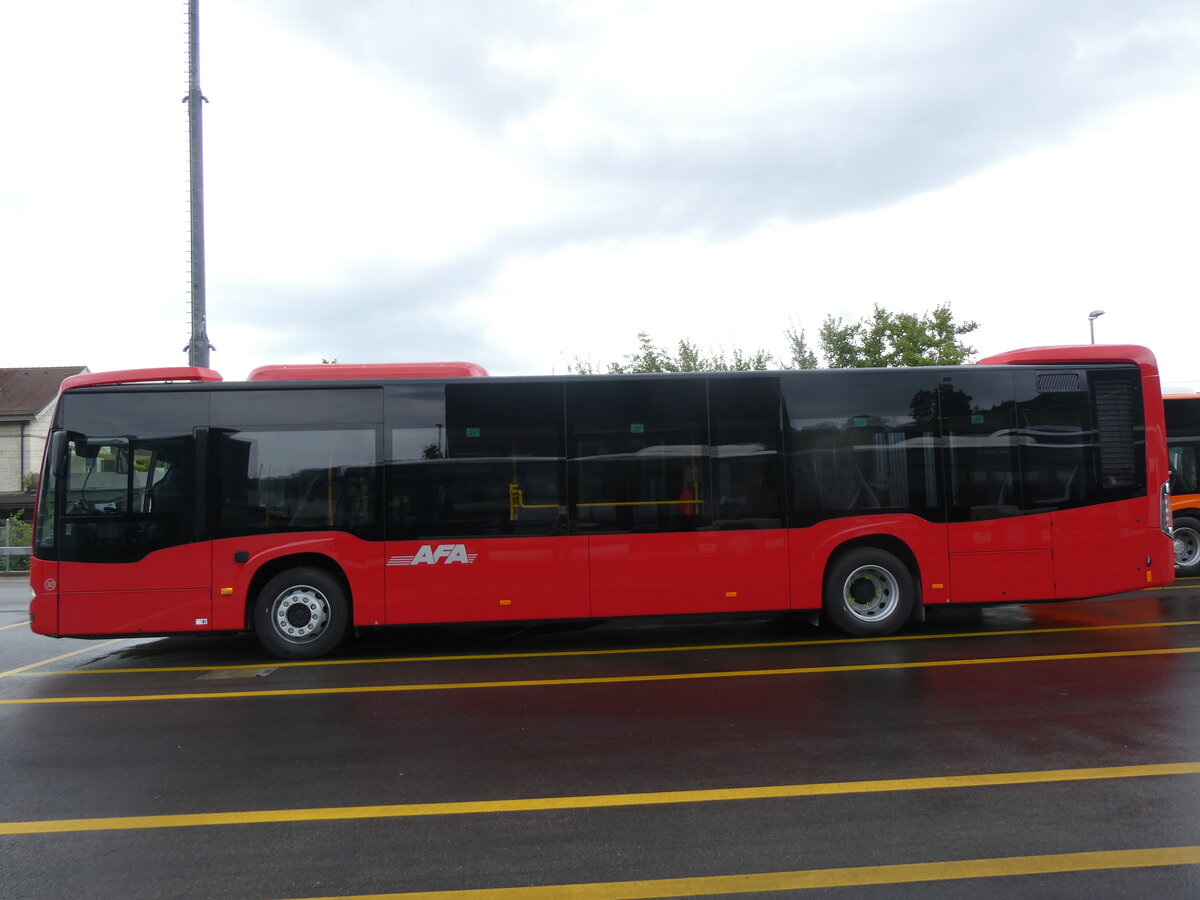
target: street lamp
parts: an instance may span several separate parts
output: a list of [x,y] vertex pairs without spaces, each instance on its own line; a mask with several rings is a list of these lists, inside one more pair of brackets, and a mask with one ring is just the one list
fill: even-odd
[[1095,344],[1094,327],[1094,323],[1097,318],[1105,314],[1105,310],[1093,310],[1088,316],[1091,339],[1091,343]]

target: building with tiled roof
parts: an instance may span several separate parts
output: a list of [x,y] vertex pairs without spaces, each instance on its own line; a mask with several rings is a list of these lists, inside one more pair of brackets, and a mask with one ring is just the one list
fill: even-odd
[[89,371],[83,366],[37,368],[0,368],[0,516],[18,509],[28,508],[32,501],[29,478],[40,467],[43,449],[60,384],[65,377]]

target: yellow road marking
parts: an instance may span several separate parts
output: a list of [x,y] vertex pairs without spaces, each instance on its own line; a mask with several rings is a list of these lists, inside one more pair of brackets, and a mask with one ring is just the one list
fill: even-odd
[[790,675],[830,674],[847,672],[886,671],[1037,662],[1050,662],[1177,655],[1200,653],[1200,647],[1183,647],[1012,657],[977,658],[888,663],[660,674],[603,676],[482,682],[427,683],[240,691],[222,691],[132,695],[109,695],[0,699],[0,706],[11,705],[136,702],[333,695],[556,686],[615,684]]
[[285,823],[572,810],[632,806],[722,802],[958,788],[967,788],[1200,774],[1200,762],[969,775],[738,788],[496,800],[318,808],[49,820],[0,823],[0,836],[99,831]]
[[[364,665],[465,661],[508,660],[720,651],[724,650],[793,648],[893,642],[1080,633],[1121,630],[1200,626],[1200,619],[1184,621],[1127,623],[1120,624],[1007,630],[1000,631],[894,635],[880,638],[837,638],[774,642],[760,642],[537,652],[438,655],[357,659],[353,658],[292,661],[270,661],[274,669]],[[95,675],[200,672],[263,668],[264,664],[260,662],[247,664],[58,670],[50,670],[28,673],[38,677],[65,675]]]
[[315,898],[308,900],[633,900],[874,885],[885,885],[997,877],[1200,864],[1200,845],[1115,851],[1090,852],[800,871],[602,883],[378,894]]
[[26,627],[30,626],[28,621],[23,621],[7,625],[0,626],[0,631],[8,630],[10,629],[24,626]]
[[90,644],[82,648],[44,660],[0,673],[0,678],[21,674],[38,667],[63,660],[83,653],[92,652],[120,642],[122,639],[115,639],[96,644]]

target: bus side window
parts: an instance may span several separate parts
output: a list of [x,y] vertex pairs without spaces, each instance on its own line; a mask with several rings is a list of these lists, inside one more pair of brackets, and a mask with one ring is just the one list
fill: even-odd
[[627,533],[710,529],[713,516],[710,485],[708,419],[705,379],[653,375],[639,378],[591,380],[567,384],[568,431],[573,527],[579,533]]
[[723,378],[714,375],[709,381],[709,411],[712,443],[713,487],[715,498],[714,527],[723,530],[758,528],[778,528],[783,526],[782,452],[779,422],[781,413],[780,385],[777,377],[747,378]]
[[938,457],[938,377],[935,372],[918,370],[869,370],[800,372],[783,379],[793,525],[810,525],[822,519],[884,510],[907,511],[938,522],[944,517]]
[[562,531],[565,472],[562,385],[553,383],[513,384],[467,380],[461,383],[398,385],[389,388],[385,401],[388,429],[387,459],[388,537],[397,540],[449,537],[496,537],[550,535]]

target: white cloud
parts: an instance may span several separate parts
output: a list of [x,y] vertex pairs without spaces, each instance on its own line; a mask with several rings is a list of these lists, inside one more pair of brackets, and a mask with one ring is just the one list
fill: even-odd
[[[1155,348],[1171,381],[1198,379],[1189,344],[1200,118],[1200,15],[1175,2],[1047,4],[1036,2],[818,4],[754,0],[740,6],[683,2],[396,6],[389,3],[216,0],[202,4],[201,85],[212,102],[204,108],[209,328],[215,366],[236,378],[262,362],[472,357],[499,373],[560,373],[576,356],[604,364],[634,351],[639,330],[670,346],[685,337],[705,347],[784,350],[783,331],[794,322],[814,341],[825,314],[856,321],[876,304],[917,312],[949,302],[958,318],[982,324],[968,340],[985,354],[1023,344],[1087,340],[1087,311],[1103,307],[1097,339],[1137,340]],[[15,139],[0,143],[0,283],[7,320],[0,347],[8,364],[87,364],[96,369],[182,363],[188,330],[185,66],[182,9],[133,0],[118,7],[81,2],[5,8],[0,26],[0,78],[26,87],[0,96],[0,113]],[[45,332],[48,309],[59,323],[48,343],[24,337]],[[52,52],[28,36],[55,33]]]

